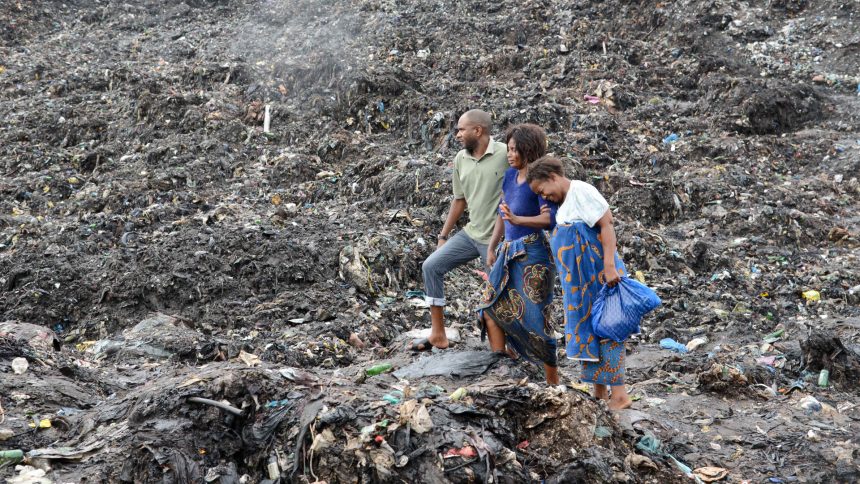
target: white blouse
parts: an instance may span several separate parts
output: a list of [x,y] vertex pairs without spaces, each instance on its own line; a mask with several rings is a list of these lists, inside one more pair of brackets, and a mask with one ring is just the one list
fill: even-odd
[[582,221],[586,223],[589,227],[593,227],[603,216],[609,208],[609,204],[606,200],[595,187],[585,182],[577,180],[572,180],[565,199],[559,208],[556,215],[556,222],[560,224],[569,224]]

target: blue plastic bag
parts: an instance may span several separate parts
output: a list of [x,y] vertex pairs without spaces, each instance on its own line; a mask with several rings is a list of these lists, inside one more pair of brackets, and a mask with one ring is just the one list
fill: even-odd
[[631,335],[639,332],[641,317],[661,305],[661,300],[653,290],[635,280],[623,276],[615,287],[603,286],[595,300],[592,309],[592,321],[594,334],[601,338],[607,338],[620,343],[625,340]]

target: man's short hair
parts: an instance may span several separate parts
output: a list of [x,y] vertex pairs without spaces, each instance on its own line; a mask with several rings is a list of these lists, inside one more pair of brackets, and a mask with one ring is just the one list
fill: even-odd
[[490,132],[492,124],[492,120],[490,114],[482,110],[476,109],[472,109],[463,114],[463,115],[469,122],[481,127],[488,133]]

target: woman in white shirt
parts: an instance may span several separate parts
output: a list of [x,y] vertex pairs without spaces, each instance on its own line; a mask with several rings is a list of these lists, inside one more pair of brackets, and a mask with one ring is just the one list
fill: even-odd
[[624,343],[599,339],[592,331],[592,305],[603,284],[615,286],[627,271],[616,252],[616,236],[608,203],[595,187],[587,183],[566,178],[560,160],[546,156],[530,165],[527,181],[534,192],[551,202],[561,203],[556,215],[556,226],[552,235],[551,244],[562,288],[565,320],[565,345],[568,358],[581,361],[582,367],[581,380],[593,384],[595,397],[608,400],[609,408],[615,410],[627,408],[632,404],[624,384],[625,368],[624,364],[625,350]]

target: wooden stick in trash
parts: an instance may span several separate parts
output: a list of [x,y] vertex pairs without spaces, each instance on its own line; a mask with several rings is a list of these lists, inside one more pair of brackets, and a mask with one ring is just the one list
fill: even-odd
[[216,401],[209,399],[198,397],[189,397],[187,401],[195,403],[200,403],[210,405],[220,409],[238,416],[243,416],[243,411],[232,406],[228,404]]
[[263,126],[264,133],[269,133],[270,131],[270,123],[271,119],[270,112],[270,105],[266,104],[265,106],[264,119],[264,128]]

